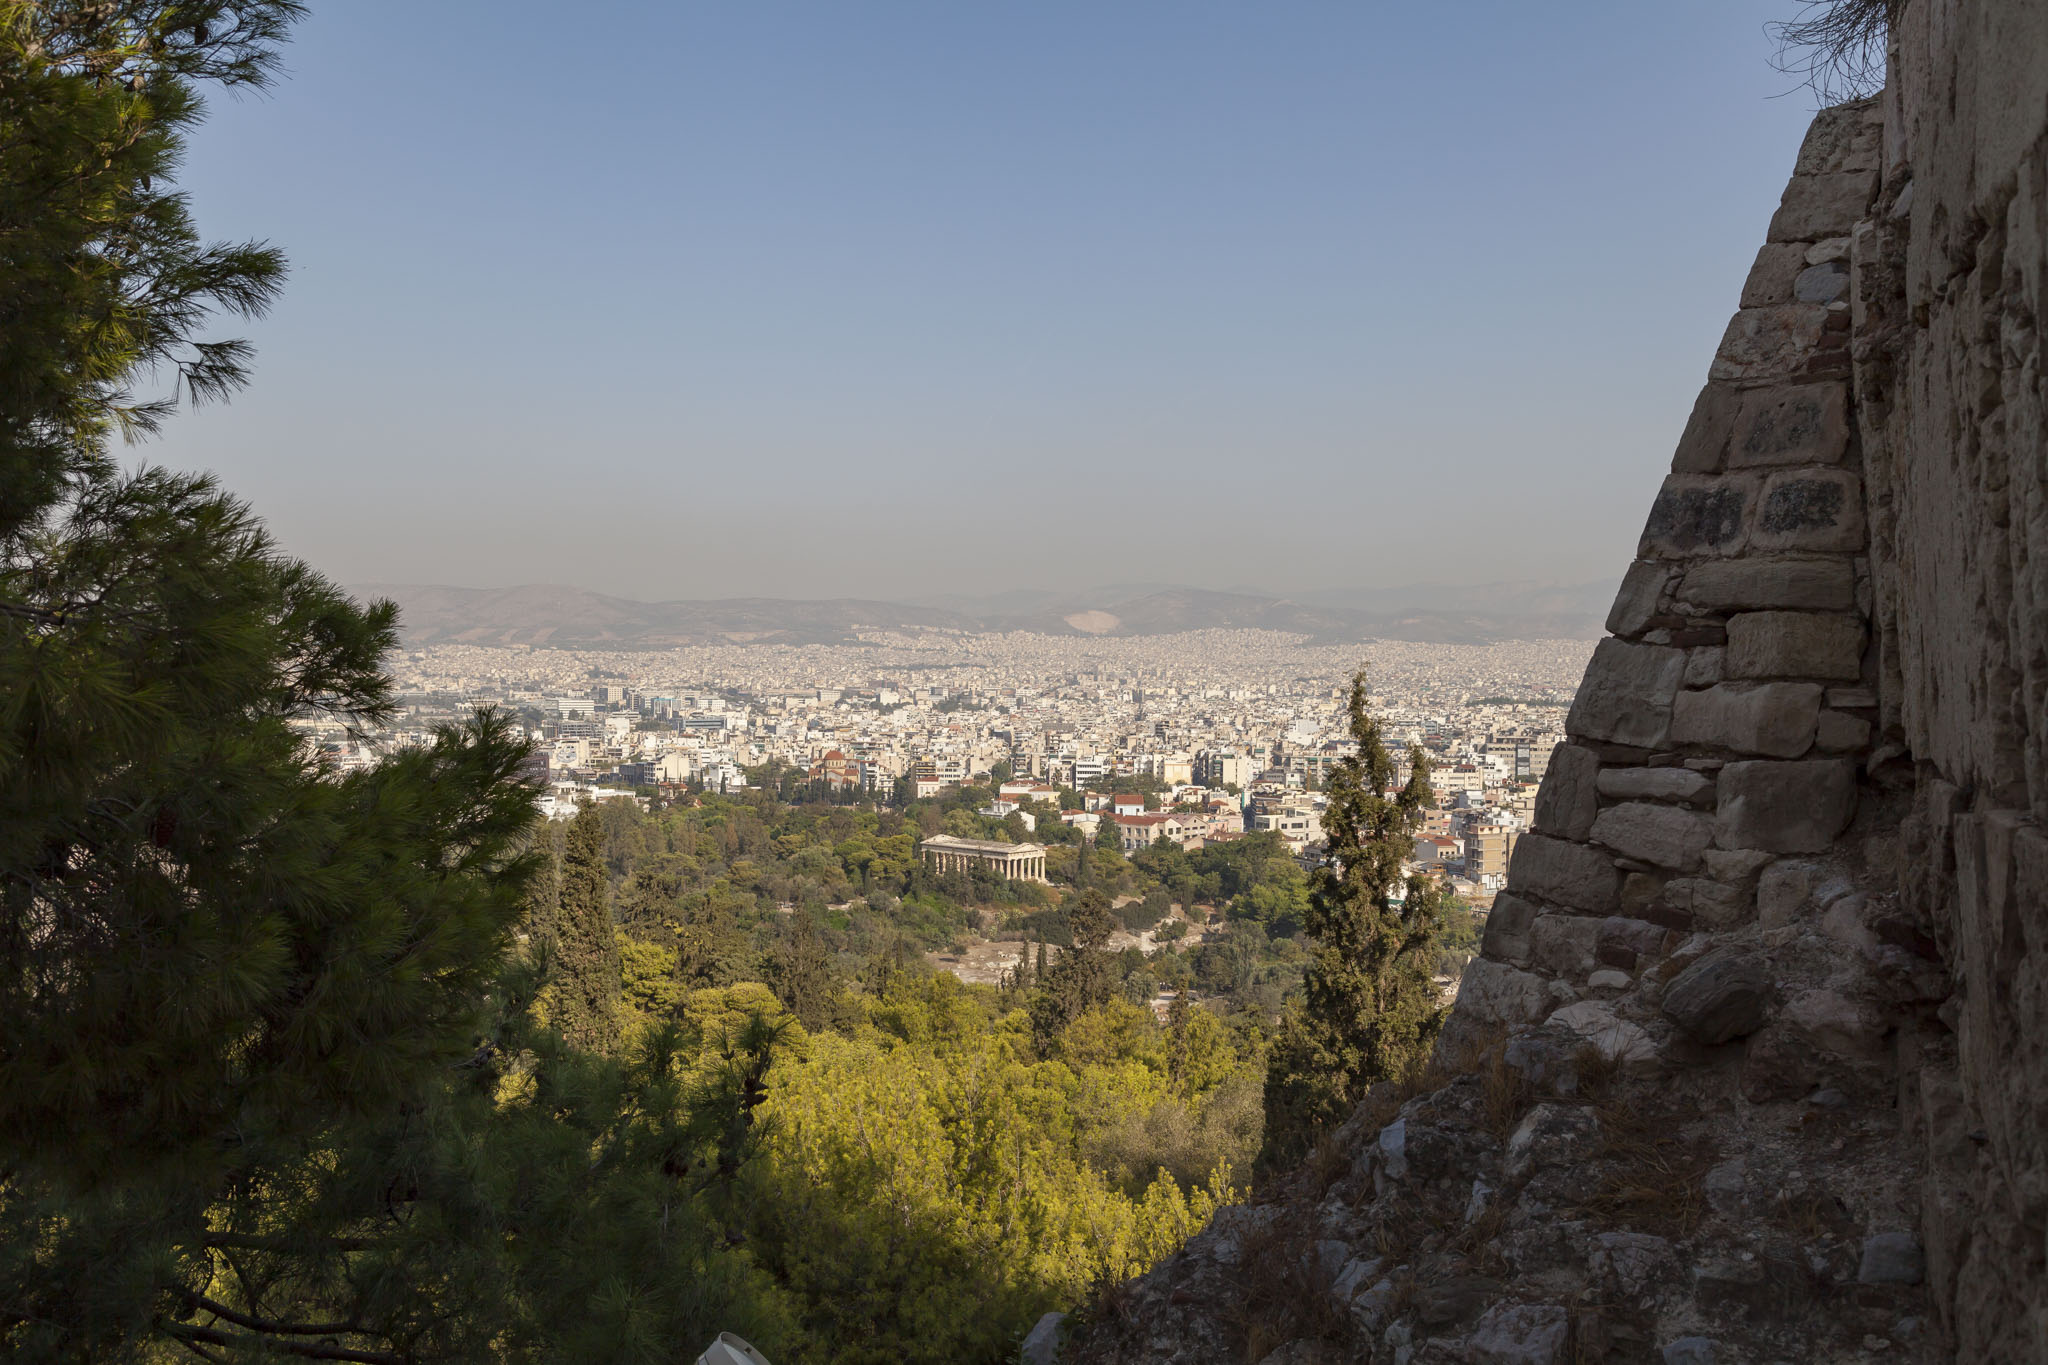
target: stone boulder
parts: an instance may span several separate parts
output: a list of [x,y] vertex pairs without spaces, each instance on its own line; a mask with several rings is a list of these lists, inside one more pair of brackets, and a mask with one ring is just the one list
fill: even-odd
[[1713,954],[1679,973],[1665,988],[1661,1010],[1685,1034],[1701,1044],[1720,1044],[1754,1032],[1765,1024],[1770,1004],[1770,986],[1763,964],[1748,955],[1729,952]]

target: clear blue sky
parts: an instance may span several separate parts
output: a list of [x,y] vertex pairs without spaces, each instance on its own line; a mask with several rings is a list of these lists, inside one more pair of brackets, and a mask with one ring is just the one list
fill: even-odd
[[273,240],[294,262],[285,301],[260,325],[256,384],[232,405],[181,418],[147,458],[217,472],[267,518],[285,546],[345,582],[576,583],[636,597],[906,595],[1140,580],[1307,587],[1617,578],[1783,184],[1814,101],[1771,67],[1766,25],[1794,0],[1633,0],[1395,5],[1358,0],[727,0],[723,3],[317,0],[272,93],[215,101],[184,178],[208,233]]

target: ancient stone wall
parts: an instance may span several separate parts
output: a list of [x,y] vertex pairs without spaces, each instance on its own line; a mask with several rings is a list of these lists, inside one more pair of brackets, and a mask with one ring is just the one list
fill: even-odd
[[1691,414],[1569,718],[1429,1077],[1418,1093],[1382,1086],[1299,1175],[1250,1207],[1225,1211],[1178,1256],[1115,1296],[1075,1352],[1084,1361],[1483,1362],[2048,1361],[2048,461],[2048,391],[2039,346],[2048,303],[2048,0],[1904,0],[1896,9],[1887,92],[1817,116]]
[[1923,1216],[1933,1301],[1959,1360],[2048,1359],[2048,854],[2048,429],[2039,329],[2048,310],[2048,5],[2008,0],[1910,0],[1894,24],[1882,197],[1854,241],[1856,408],[1867,473],[1884,760],[1911,768],[1914,798],[1904,829],[1902,906],[1931,926],[1954,991],[1929,1026],[1902,1034],[1902,1109],[1928,1166]]

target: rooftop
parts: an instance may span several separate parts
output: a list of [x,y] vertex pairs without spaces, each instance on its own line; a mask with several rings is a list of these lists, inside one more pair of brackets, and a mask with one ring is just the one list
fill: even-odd
[[1045,846],[1033,842],[1009,843],[998,841],[969,839],[946,835],[935,835],[922,840],[920,847],[954,852],[1005,855],[1027,854],[1036,855],[1045,853]]

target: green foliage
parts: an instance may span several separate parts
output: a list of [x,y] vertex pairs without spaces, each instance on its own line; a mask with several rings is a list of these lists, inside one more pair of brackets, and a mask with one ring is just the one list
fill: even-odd
[[276,295],[284,270],[282,257],[262,245],[202,243],[170,178],[182,155],[184,133],[201,119],[198,85],[262,86],[275,64],[276,48],[302,7],[288,0],[8,0],[0,5],[0,535],[19,534],[86,481],[110,477],[107,437],[151,431],[168,415],[171,399],[137,400],[129,386],[140,372],[169,372],[194,401],[224,397],[246,381],[249,349],[243,341],[199,339],[208,317],[219,310],[246,317],[261,313]]
[[1298,1157],[1321,1129],[1344,1119],[1373,1083],[1395,1078],[1419,1063],[1440,1025],[1444,1009],[1432,978],[1443,921],[1441,884],[1429,877],[1402,877],[1402,865],[1430,794],[1427,763],[1419,749],[1411,751],[1412,777],[1397,791],[1394,763],[1366,706],[1365,676],[1362,670],[1353,680],[1348,707],[1355,752],[1333,768],[1323,822],[1328,842],[1327,862],[1316,870],[1306,926],[1315,943],[1300,1006],[1289,1014],[1271,1053],[1265,1093],[1265,1160],[1280,1164]]
[[[931,876],[916,863],[916,837],[987,797],[970,789],[903,814],[807,791],[800,774],[768,771],[773,790],[708,797],[652,815],[617,802],[540,831],[508,724],[487,713],[361,771],[328,770],[302,750],[295,719],[387,720],[394,609],[358,603],[273,548],[249,512],[203,479],[115,471],[106,441],[153,426],[169,409],[129,393],[139,369],[167,368],[192,398],[222,397],[245,377],[244,347],[197,339],[210,311],[260,312],[283,268],[265,248],[202,246],[170,181],[204,81],[259,85],[298,6],[290,0],[0,0],[0,967],[0,1355],[21,1360],[581,1361],[683,1359],[722,1329],[744,1333],[778,1362],[1001,1360],[1034,1318],[1152,1265],[1203,1223],[1257,1147],[1258,1042],[1206,1010],[1182,1008],[1170,1030],[1120,998],[1157,980],[1140,954],[1109,955],[1109,895],[1141,876],[1112,851],[1089,857],[1101,880],[1057,912],[1043,887]],[[964,986],[921,960],[987,906],[1058,915],[1073,950],[1039,962],[1030,991]]]
[[608,1053],[619,1039],[618,1003],[622,976],[619,945],[610,907],[611,895],[606,856],[606,815],[604,807],[583,808],[562,832],[552,880],[534,896],[530,931],[551,970],[542,1004],[548,1019],[573,1046]]
[[1030,1005],[1032,1033],[1041,1054],[1049,1052],[1066,1029],[1086,1011],[1108,1002],[1115,994],[1117,974],[1106,949],[1115,925],[1106,895],[1091,888],[1078,893],[1066,910],[1069,946],[1040,975],[1040,985]]

